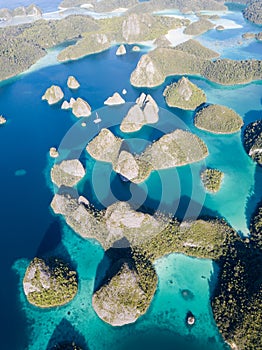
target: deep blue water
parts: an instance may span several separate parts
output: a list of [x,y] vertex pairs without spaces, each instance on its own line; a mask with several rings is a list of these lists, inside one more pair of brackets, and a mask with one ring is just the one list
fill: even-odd
[[[182,218],[191,213],[197,213],[223,216],[242,234],[246,234],[250,216],[261,197],[262,189],[262,172],[244,152],[241,141],[241,132],[231,136],[215,136],[195,129],[193,125],[193,113],[167,108],[162,94],[164,85],[156,89],[136,89],[129,84],[129,77],[142,53],[129,52],[125,57],[115,57],[115,48],[71,63],[51,66],[23,75],[0,84],[0,111],[9,121],[0,128],[1,169],[0,177],[1,219],[0,223],[1,241],[0,263],[3,282],[0,287],[1,313],[1,347],[16,350],[26,349],[33,350],[45,349],[48,343],[72,333],[81,340],[80,332],[91,349],[125,350],[130,348],[153,349],[159,346],[157,342],[165,341],[163,348],[168,349],[183,342],[200,343],[200,348],[222,349],[223,345],[214,326],[208,302],[212,280],[216,269],[211,262],[171,255],[156,263],[156,267],[159,277],[159,289],[149,312],[135,324],[121,329],[114,329],[98,319],[91,307],[91,296],[97,267],[104,255],[100,245],[79,238],[53,215],[49,207],[53,194],[48,172],[52,164],[47,152],[51,146],[58,146],[66,140],[76,122],[70,112],[63,111],[57,106],[50,107],[40,99],[46,88],[53,84],[62,85],[67,99],[72,95],[85,98],[91,105],[93,110],[102,108],[104,100],[114,92],[126,88],[128,92],[124,99],[133,103],[141,91],[150,92],[162,109],[159,123],[128,136],[132,145],[132,138],[152,141],[163,129],[171,131],[178,125],[196,132],[207,143],[210,153],[206,161],[189,166],[152,173],[149,179],[136,188],[146,195],[144,205],[154,208],[161,202],[168,208],[177,209],[176,215]],[[76,299],[65,307],[54,310],[39,310],[27,304],[21,288],[21,280],[27,264],[35,256],[53,251],[72,260],[81,278],[80,291]],[[205,90],[209,103],[220,103],[235,109],[242,117],[246,124],[261,117],[261,82],[235,87],[222,87],[197,77],[191,77],[192,81]],[[92,162],[83,152],[80,159],[87,165],[89,173],[78,189],[97,205],[103,206],[110,190],[117,199],[129,200],[131,191],[120,181],[107,164]],[[206,194],[199,180],[199,171],[206,166],[218,167],[226,173],[221,191],[215,195]],[[187,307],[193,308],[201,321],[191,334],[181,321]],[[117,124],[118,113],[111,115],[107,109],[101,109],[101,114],[105,111],[103,122],[111,124],[112,130],[122,137]],[[76,75],[82,85],[74,94],[66,88],[67,76]],[[181,299],[180,289],[184,287],[191,288],[196,298],[189,304]],[[248,47],[251,54],[258,53],[257,43],[253,42]],[[217,32],[212,31],[204,38],[212,41]],[[194,265],[195,282],[191,284],[191,269]],[[89,119],[88,126],[90,131],[96,127]],[[237,55],[243,55],[242,47],[237,49]],[[180,77],[169,77],[166,84]],[[103,181],[103,177],[109,179],[113,185],[109,189],[110,182]],[[239,35],[235,32],[229,36],[234,39]],[[139,144],[138,151],[145,146]],[[135,149],[139,143],[133,142]]]

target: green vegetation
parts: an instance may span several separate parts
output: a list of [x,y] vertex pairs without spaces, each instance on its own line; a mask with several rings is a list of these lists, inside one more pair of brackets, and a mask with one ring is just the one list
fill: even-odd
[[[156,48],[156,49],[142,56],[135,69],[132,73],[130,78],[131,84],[137,87],[154,87],[162,84],[167,76],[176,75],[200,75],[214,82],[225,85],[230,85],[239,84],[262,79],[262,61],[258,60],[244,60],[238,61],[227,59],[218,59],[213,61],[201,58],[191,54],[171,48]],[[150,64],[150,70],[147,68]]]
[[197,41],[193,39],[190,39],[174,47],[174,49],[188,53],[188,54],[196,56],[202,59],[210,59],[215,58],[219,56],[219,53],[216,52],[204,46]]
[[[60,61],[74,60],[87,55],[100,52],[105,50],[111,46],[112,42],[135,43],[148,40],[153,40],[167,33],[169,29],[173,29],[181,26],[183,22],[179,19],[160,16],[153,16],[149,14],[130,14],[129,16],[125,16],[101,19],[96,22],[99,27],[93,32],[85,33],[82,34],[82,39],[75,44],[67,47],[59,54],[58,59]],[[134,25],[136,29],[134,32]]]
[[0,45],[0,66],[2,67],[0,73],[0,81],[16,75],[28,69],[33,64],[42,57],[46,55],[46,49],[47,49],[60,44],[68,40],[72,40],[78,38],[83,32],[96,30],[97,26],[95,21],[86,16],[70,16],[64,19],[48,21],[40,20],[33,23],[16,26],[5,27],[0,29],[0,34],[1,38]]
[[219,191],[221,186],[222,180],[224,176],[223,172],[220,171],[216,169],[205,169],[201,174],[201,179],[206,190],[214,193]]
[[204,92],[194,84],[190,82],[187,78],[183,77],[176,83],[173,83],[165,88],[163,94],[165,97],[166,102],[169,107],[174,107],[181,108],[187,110],[194,110],[200,105],[206,102],[206,96]]
[[262,123],[261,119],[247,125],[244,132],[244,146],[246,151],[252,159],[258,163],[260,165],[262,165]]
[[211,22],[206,19],[203,18],[195,22],[193,22],[188,26],[185,28],[184,33],[184,34],[197,36],[195,35],[200,35],[213,28],[214,28],[215,25]]
[[165,255],[172,253],[182,253],[191,256],[210,259],[217,260],[223,255],[226,248],[228,237],[233,234],[237,235],[229,225],[224,220],[211,219],[205,220],[201,219],[194,221],[185,221],[180,224],[176,219],[172,219],[168,225],[158,234],[154,236],[151,240],[141,245],[140,248],[144,253],[152,262]]
[[243,122],[242,118],[233,110],[227,107],[219,105],[210,105],[203,108],[198,112],[197,112],[195,116],[194,123],[197,128],[211,132],[217,134],[229,134],[237,132],[242,128]]
[[239,350],[243,350],[248,349],[253,350],[262,348],[261,334],[262,324],[262,278],[261,280],[262,272],[261,227],[261,203],[251,222],[250,228],[251,234],[250,238],[243,241],[237,237],[228,241],[226,254],[221,257],[219,261],[221,269],[219,282],[212,300],[212,306],[215,320],[225,340],[231,344],[235,344]]
[[34,305],[40,307],[45,308],[63,305],[72,300],[76,294],[78,289],[77,278],[76,272],[71,269],[68,264],[57,258],[50,258],[46,260],[38,258],[34,258],[27,269],[23,281],[24,291],[29,302]]
[[243,10],[243,14],[244,18],[256,24],[262,24],[262,1],[260,0],[252,0],[248,2],[247,7]]
[[136,250],[132,253],[132,258],[126,259],[121,259],[111,267],[108,273],[110,276],[94,294],[92,301],[93,306],[98,315],[106,322],[112,325],[117,326],[135,322],[137,318],[144,314],[147,310],[155,293],[157,285],[157,276],[154,268],[150,261],[143,256],[140,252]]

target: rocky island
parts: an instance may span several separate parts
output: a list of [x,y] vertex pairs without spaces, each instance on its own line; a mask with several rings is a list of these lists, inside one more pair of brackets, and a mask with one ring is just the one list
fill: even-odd
[[122,326],[134,322],[146,312],[151,302],[157,287],[157,276],[153,266],[148,260],[144,259],[140,257],[139,261],[135,259],[128,259],[118,260],[110,269],[110,274],[114,276],[105,281],[99,289],[93,294],[92,303],[94,309],[100,318],[113,326]]
[[62,186],[62,185],[71,187],[77,184],[85,175],[85,170],[82,164],[79,160],[75,159],[71,160],[65,160],[60,163],[61,164],[56,164],[52,167],[51,172],[51,176],[52,182],[58,186],[58,187]]
[[176,75],[200,75],[214,82],[224,85],[231,85],[240,84],[262,79],[262,60],[241,60],[241,61],[226,59],[222,59],[212,60],[201,58],[193,54],[171,48],[160,48],[155,49],[147,54],[143,55],[138,63],[136,69],[131,73],[130,81],[133,86],[140,87],[155,87],[161,85],[167,76]]
[[197,128],[217,134],[231,134],[239,131],[243,125],[243,121],[241,117],[234,111],[225,106],[219,105],[209,105],[201,109],[197,112],[195,116],[194,123]]
[[120,126],[120,130],[124,132],[135,132],[140,130],[144,125],[157,123],[159,119],[159,114],[158,116],[159,109],[157,104],[153,98],[149,95],[142,93],[136,101],[136,105],[132,106],[129,110],[127,114],[124,118]]
[[57,258],[50,258],[46,260],[38,258],[34,258],[31,262],[26,271],[23,281],[24,292],[29,302],[36,306],[44,308],[54,307],[66,304],[74,298],[78,289],[77,277],[76,272],[71,269],[68,264]]
[[0,125],[2,125],[6,123],[7,122],[5,116],[4,118],[1,114],[0,116]]
[[125,103],[125,100],[121,97],[119,93],[115,92],[112,96],[108,97],[104,102],[105,105],[109,105],[109,106],[122,104]]
[[194,36],[203,34],[204,33],[209,30],[214,28],[215,26],[213,23],[208,20],[204,18],[201,19],[195,22],[192,22],[189,26],[188,25],[184,31],[185,34],[190,35],[194,35]]
[[[72,105],[72,112],[77,118],[84,117],[89,117],[91,114],[91,107],[88,102],[83,99],[79,97],[75,100],[76,101],[70,101],[70,107]],[[72,104],[71,103],[72,102]]]
[[47,89],[45,93],[42,97],[42,100],[47,100],[48,104],[51,105],[58,103],[60,101],[64,98],[64,94],[62,90],[59,86],[55,85],[52,85],[51,87]]
[[216,169],[205,169],[201,174],[201,179],[205,188],[208,192],[215,193],[219,191],[221,186],[222,181],[224,176],[223,172],[220,171]]
[[260,165],[262,165],[262,120],[258,120],[254,122],[247,125],[244,132],[244,146],[246,151],[250,157]]
[[81,86],[80,85],[77,79],[73,76],[69,76],[67,80],[67,85],[69,88],[75,90],[73,89],[77,89]]
[[165,88],[163,94],[165,98],[166,102],[169,107],[174,107],[181,108],[187,110],[194,110],[200,105],[206,102],[206,96],[204,92],[194,84],[190,82],[188,78],[182,77],[177,83],[173,83]]
[[113,169],[127,179],[135,183],[139,183],[144,181],[150,175],[151,171],[156,170],[167,169],[173,167],[190,164],[201,160],[208,156],[208,150],[204,142],[198,137],[190,132],[178,129],[171,133],[163,136],[146,148],[142,154],[138,155],[133,155],[124,150],[121,150],[122,140],[115,137],[108,129],[102,129],[98,136],[95,137],[86,147],[87,152],[95,159],[112,163]]

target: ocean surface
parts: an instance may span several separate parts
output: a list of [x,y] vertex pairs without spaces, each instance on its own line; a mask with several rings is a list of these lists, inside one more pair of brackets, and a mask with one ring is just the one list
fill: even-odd
[[[7,123],[0,127],[1,166],[0,183],[1,212],[0,216],[1,248],[0,261],[2,281],[0,288],[1,314],[1,348],[16,350],[42,350],[51,348],[58,340],[74,340],[84,347],[93,350],[163,349],[167,350],[194,349],[221,350],[226,348],[215,325],[209,303],[216,282],[218,267],[211,260],[195,259],[179,254],[172,254],[157,261],[155,265],[159,280],[157,291],[148,312],[134,324],[123,327],[111,327],[100,320],[92,308],[91,299],[96,277],[104,257],[104,252],[97,242],[80,238],[58,217],[53,214],[49,206],[54,192],[49,173],[54,161],[47,155],[51,146],[60,147],[63,156],[79,156],[87,169],[87,175],[78,187],[79,193],[83,194],[98,208],[103,208],[117,200],[126,200],[136,205],[171,212],[182,220],[192,216],[207,215],[223,217],[242,235],[247,235],[250,217],[262,194],[262,170],[248,157],[243,148],[241,132],[228,136],[214,135],[196,129],[193,124],[193,113],[167,107],[162,94],[166,85],[180,77],[169,77],[163,85],[154,89],[136,89],[130,85],[129,78],[143,52],[132,52],[129,46],[127,55],[120,57],[115,56],[116,46],[100,54],[93,55],[71,63],[55,64],[55,55],[59,48],[50,51],[49,56],[40,61],[28,72],[10,80],[0,83],[0,111],[7,119]],[[165,132],[171,131],[178,127],[193,131],[206,142],[210,155],[203,161],[192,165],[152,173],[145,183],[135,186],[122,183],[108,164],[93,161],[83,150],[87,139],[93,137],[103,126],[110,127],[115,134],[126,138],[131,149],[139,152],[150,142]],[[71,262],[78,272],[80,282],[78,294],[72,302],[63,307],[44,310],[32,306],[27,302],[22,289],[22,280],[26,269],[32,257],[56,254]],[[191,80],[206,92],[209,103],[219,103],[235,109],[241,116],[245,125],[262,117],[262,81],[238,86],[224,87],[192,75]],[[104,100],[116,91],[120,92],[126,88],[125,100],[132,104],[142,91],[150,93],[160,106],[160,119],[158,123],[128,136],[119,131],[119,122],[126,106],[110,109],[103,106]],[[210,47],[215,46],[222,56],[238,59],[247,58],[261,58],[262,43],[251,40],[239,44],[241,33],[247,31],[258,31],[262,29],[246,22],[239,12],[229,12],[222,17],[242,27],[218,32],[212,30],[197,39]],[[85,98],[102,119],[101,126],[93,123],[94,114],[88,119],[86,128],[82,128],[79,121],[68,111],[61,110],[59,105],[51,107],[40,98],[51,84],[57,84],[63,87],[66,99],[79,96]],[[199,179],[199,172],[206,167],[216,167],[225,173],[221,190],[216,194],[206,193]],[[72,92],[65,86],[68,75],[75,75],[81,84],[80,90]],[[190,329],[185,325],[185,315],[190,309],[196,317],[196,325]],[[36,1],[45,11],[53,11],[56,2]],[[26,1],[10,2],[10,6],[17,6]],[[183,295],[184,290],[190,291],[188,299]],[[7,3],[0,0],[0,7]]]

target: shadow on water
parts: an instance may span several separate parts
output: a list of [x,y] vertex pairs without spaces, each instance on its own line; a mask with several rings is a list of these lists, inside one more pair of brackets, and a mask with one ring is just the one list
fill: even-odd
[[[120,242],[115,243],[116,246],[108,249],[104,254],[103,258],[100,262],[97,268],[94,286],[94,292],[100,289],[100,287],[106,283],[106,282],[111,280],[120,270],[124,263],[127,263],[130,269],[134,269],[134,265],[132,262],[132,252],[130,246],[129,248],[129,243],[126,238],[122,238]],[[118,244],[121,246],[125,246],[128,248],[118,248],[117,245]],[[124,239],[127,242],[123,242]]]
[[144,350],[148,349],[153,350],[157,350],[161,349],[166,350],[211,350],[221,349],[221,346],[217,346],[214,338],[213,337],[208,340],[208,344],[204,344],[191,334],[185,336],[168,330],[155,327],[149,331],[138,331],[130,337],[125,337],[125,339],[120,339],[119,344],[120,344],[117,348],[117,350]]
[[55,250],[56,248],[60,243],[61,242],[62,230],[60,220],[59,222],[58,220],[51,223],[46,232],[37,250],[36,256],[42,256],[46,254],[51,251]]
[[59,344],[73,343],[80,347],[81,347],[82,350],[88,350],[88,347],[85,340],[84,336],[77,331],[69,321],[64,318],[62,320],[56,328],[52,335],[50,339],[47,347],[46,350],[50,350],[63,349],[63,347],[60,348],[58,345]]
[[246,203],[245,213],[247,226],[248,228],[250,224],[250,221],[255,210],[258,202],[261,201],[262,197],[262,167],[258,165],[257,165],[255,170],[254,179],[254,187],[252,191],[248,197]]

